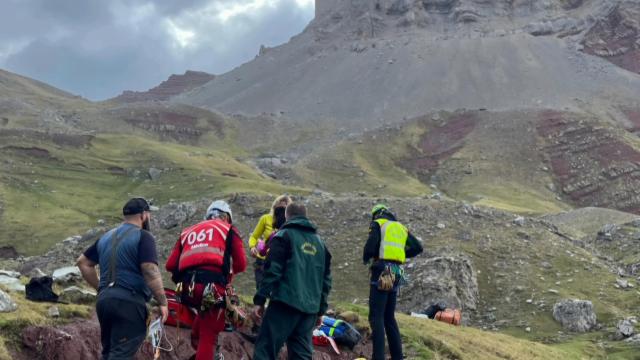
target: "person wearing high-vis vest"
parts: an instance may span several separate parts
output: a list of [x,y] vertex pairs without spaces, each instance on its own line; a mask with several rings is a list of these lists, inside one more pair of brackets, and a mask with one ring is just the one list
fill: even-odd
[[386,205],[379,204],[374,206],[371,212],[372,218],[369,230],[369,236],[363,251],[363,261],[366,266],[372,259],[371,268],[369,307],[369,320],[372,330],[373,360],[385,360],[385,332],[389,346],[389,350],[392,360],[398,360],[403,359],[402,343],[398,326],[395,317],[395,311],[399,284],[404,280],[402,266],[408,258],[415,257],[423,251],[420,241],[414,237],[404,225],[397,221],[396,217]]

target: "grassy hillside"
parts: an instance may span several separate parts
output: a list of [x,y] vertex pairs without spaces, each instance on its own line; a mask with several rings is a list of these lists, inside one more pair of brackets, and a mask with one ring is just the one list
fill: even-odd
[[[173,200],[187,200],[217,193],[243,192],[266,193],[279,193],[285,191],[284,187],[267,178],[262,177],[253,169],[237,160],[228,153],[168,142],[161,142],[137,136],[121,135],[100,135],[89,138],[80,146],[37,140],[28,137],[14,136],[3,137],[3,145],[0,149],[3,161],[0,176],[0,197],[4,210],[0,218],[0,245],[13,245],[20,253],[38,254],[49,248],[52,244],[95,225],[98,219],[112,219],[119,215],[116,211],[126,199],[132,196],[145,196],[160,204]],[[151,180],[148,173],[151,166],[162,171],[157,180]]]
[[[589,358],[586,353],[551,346],[516,338],[506,335],[484,331],[469,327],[459,326],[454,326],[431,320],[416,318],[401,314],[396,315],[400,327],[405,349],[405,353],[409,358],[432,359],[484,359],[488,360],[509,359],[528,360],[547,359],[584,359]],[[341,305],[340,308],[356,312],[363,319],[367,319],[367,309],[361,306],[347,305]]]
[[432,191],[427,184],[422,182],[402,166],[402,161],[406,155],[415,145],[424,129],[414,123],[400,130],[396,129],[391,130],[391,134],[376,132],[366,134],[358,139],[342,141],[335,146],[322,148],[321,151],[312,154],[298,163],[294,170],[303,179],[303,183],[315,186],[327,191],[338,193],[357,193],[362,192],[370,195],[413,196],[431,195]]

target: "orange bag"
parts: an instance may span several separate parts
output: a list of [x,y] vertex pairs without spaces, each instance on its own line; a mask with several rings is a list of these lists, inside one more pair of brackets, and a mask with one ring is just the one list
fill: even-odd
[[456,309],[450,309],[448,308],[442,311],[438,311],[435,316],[435,319],[439,321],[454,325],[460,325],[461,319],[461,314],[460,310]]

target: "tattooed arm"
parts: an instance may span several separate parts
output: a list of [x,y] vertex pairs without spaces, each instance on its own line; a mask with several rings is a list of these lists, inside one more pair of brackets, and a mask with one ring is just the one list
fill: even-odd
[[161,306],[167,306],[167,300],[165,295],[163,283],[161,274],[158,265],[154,263],[146,262],[141,264],[141,270],[144,278],[147,285],[151,290],[154,297]]
[[166,296],[164,290],[161,274],[157,264],[148,262],[144,262],[141,265],[140,264],[143,276],[147,285],[151,290],[155,299],[156,299],[159,304],[161,314],[162,322],[166,322],[169,313],[168,310],[168,304]]

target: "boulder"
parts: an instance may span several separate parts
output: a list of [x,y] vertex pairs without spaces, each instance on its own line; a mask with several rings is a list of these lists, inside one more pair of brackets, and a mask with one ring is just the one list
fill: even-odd
[[0,275],[0,286],[2,286],[8,290],[10,291],[19,292],[23,292],[25,291],[25,287],[18,278],[13,277],[5,275]]
[[628,280],[622,279],[616,279],[616,284],[619,288],[623,289],[632,288],[633,286],[634,285],[630,284]]
[[194,216],[197,211],[197,207],[195,204],[187,202],[188,203],[169,203],[168,205],[164,206],[156,213],[154,215],[152,219],[153,224],[163,229],[170,229],[181,225]]
[[15,278],[19,278],[21,274],[19,272],[7,270],[0,270],[0,275],[2,275]]
[[458,256],[422,258],[415,259],[413,268],[407,268],[408,285],[401,290],[398,309],[405,312],[419,312],[431,304],[440,302],[444,302],[449,307],[453,307],[465,310],[475,310],[478,302],[478,287],[476,273],[469,258]]
[[95,292],[88,290],[75,286],[70,286],[72,287],[65,288],[60,295],[60,301],[76,304],[89,304],[95,302],[97,294]]
[[60,312],[58,307],[57,306],[53,306],[48,309],[48,316],[52,318],[55,318],[60,317]]
[[69,266],[54,270],[52,277],[55,283],[69,283],[78,281],[82,279],[82,277],[79,268],[76,266]]
[[616,326],[616,337],[617,339],[621,339],[628,338],[634,335],[635,332],[634,325],[630,319],[623,319],[618,322]]
[[9,295],[0,289],[0,313],[11,312],[17,310],[17,306],[13,301]]
[[591,301],[572,299],[565,299],[556,303],[553,308],[553,318],[561,324],[565,329],[576,332],[586,332],[592,329],[596,326],[596,315]]
[[148,170],[148,175],[150,180],[155,181],[159,179],[162,172],[162,170],[153,167]]
[[517,216],[513,221],[513,225],[514,224],[518,226],[524,226],[525,224],[525,218],[521,216]]
[[618,226],[614,224],[606,224],[598,231],[597,238],[601,240],[612,240],[614,236],[618,229]]

